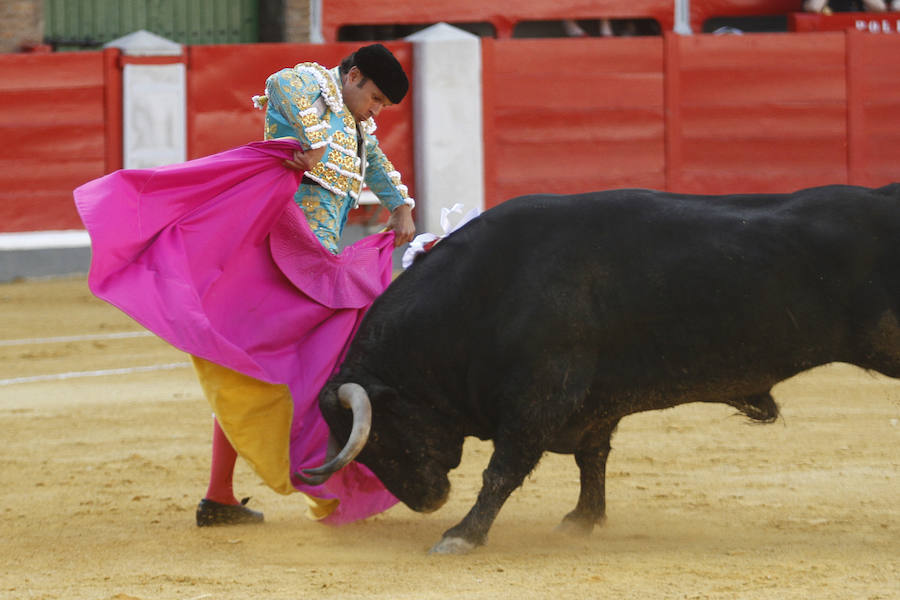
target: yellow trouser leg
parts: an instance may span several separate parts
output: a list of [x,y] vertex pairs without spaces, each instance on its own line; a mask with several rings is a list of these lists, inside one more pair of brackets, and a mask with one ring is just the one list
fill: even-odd
[[[288,386],[281,384],[273,384],[258,380],[198,357],[192,356],[193,364],[205,396],[210,404],[224,432],[240,456],[245,459],[269,487],[280,494],[289,494],[296,491],[291,482],[289,451],[293,404]],[[331,513],[337,504],[337,500],[321,500],[304,495],[308,503],[311,518],[320,519]]]

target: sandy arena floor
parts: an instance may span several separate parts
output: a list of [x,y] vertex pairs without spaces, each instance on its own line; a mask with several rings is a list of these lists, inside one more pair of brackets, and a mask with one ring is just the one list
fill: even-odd
[[[305,519],[302,499],[273,494],[240,462],[235,489],[267,514],[265,525],[198,530],[192,514],[207,482],[211,415],[185,355],[152,336],[114,337],[108,334],[141,331],[129,318],[91,296],[82,278],[0,284],[0,430],[4,446],[0,469],[0,599],[150,600],[347,598],[420,599],[466,598],[769,599],[900,599],[900,383],[844,365],[829,365],[780,384],[775,390],[784,418],[769,426],[752,425],[725,406],[692,405],[627,418],[615,437],[608,478],[608,524],[586,539],[567,539],[551,531],[576,500],[578,475],[572,457],[549,455],[507,503],[493,528],[487,545],[464,557],[426,555],[426,550],[468,510],[478,489],[491,444],[468,442],[463,464],[452,475],[454,487],[449,504],[433,515],[419,515],[401,505],[363,523],[333,529]],[[169,368],[141,371],[133,368],[162,365]]]

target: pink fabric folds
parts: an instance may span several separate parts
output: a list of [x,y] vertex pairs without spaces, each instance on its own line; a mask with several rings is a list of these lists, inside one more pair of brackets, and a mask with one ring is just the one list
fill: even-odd
[[[317,405],[318,392],[338,365],[366,309],[390,282],[393,233],[372,235],[334,256],[320,244],[292,199],[302,173],[281,166],[300,145],[287,139],[253,143],[215,155],[175,165],[145,170],[121,170],[87,183],[74,191],[76,206],[91,238],[93,254],[88,284],[95,295],[111,303],[179,349],[267,382],[288,384],[294,403],[290,448],[292,472],[323,463],[329,431]],[[340,506],[324,521],[343,524],[384,510],[397,502],[368,469],[355,462],[321,486],[309,487],[295,480],[295,488],[317,498],[340,498]]]

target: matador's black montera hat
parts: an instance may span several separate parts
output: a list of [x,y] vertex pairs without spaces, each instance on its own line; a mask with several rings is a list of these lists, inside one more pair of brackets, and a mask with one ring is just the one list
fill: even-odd
[[388,98],[392,103],[397,104],[403,99],[409,88],[409,81],[399,62],[389,50],[381,44],[372,44],[358,49],[355,53],[355,64],[363,75],[371,79],[375,84]]

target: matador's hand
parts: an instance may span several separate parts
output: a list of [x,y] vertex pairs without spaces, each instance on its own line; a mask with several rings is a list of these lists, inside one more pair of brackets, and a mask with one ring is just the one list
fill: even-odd
[[282,163],[285,167],[301,171],[311,171],[324,155],[325,151],[325,147],[303,151],[299,150],[294,151],[292,159],[286,160]]
[[386,229],[395,231],[395,247],[412,241],[415,235],[415,225],[412,216],[410,206],[404,204],[395,209],[392,213],[387,223]]

